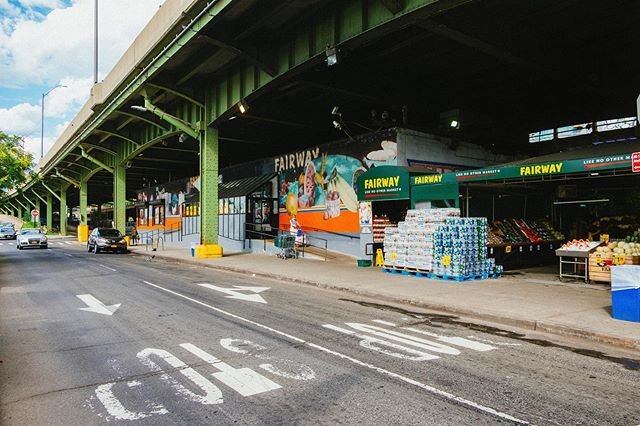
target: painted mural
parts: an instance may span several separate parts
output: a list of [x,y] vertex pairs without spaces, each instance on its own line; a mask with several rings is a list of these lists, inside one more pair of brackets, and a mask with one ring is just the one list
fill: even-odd
[[275,171],[279,173],[279,201],[280,227],[285,230],[292,221],[310,231],[359,232],[359,205],[355,189],[358,176],[373,167],[397,164],[397,145],[394,131],[385,131],[354,140],[328,144],[292,153],[274,158]]

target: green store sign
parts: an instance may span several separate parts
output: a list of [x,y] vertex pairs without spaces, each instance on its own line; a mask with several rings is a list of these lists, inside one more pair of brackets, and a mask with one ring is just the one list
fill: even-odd
[[358,201],[377,201],[406,199],[410,198],[410,187],[409,174],[407,170],[401,167],[393,166],[379,166],[370,169],[366,172],[359,176],[356,184],[358,197]]
[[479,181],[485,181],[522,178],[528,178],[566,174],[592,172],[623,168],[631,168],[632,153],[582,159],[550,161],[542,163],[530,164],[512,165],[471,170],[441,174],[414,176],[411,183],[415,186],[431,185],[456,182],[461,183]]

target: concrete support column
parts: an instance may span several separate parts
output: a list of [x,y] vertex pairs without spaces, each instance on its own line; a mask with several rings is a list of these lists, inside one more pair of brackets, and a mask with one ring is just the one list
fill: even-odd
[[206,128],[201,137],[200,146],[200,178],[201,182],[200,199],[201,214],[200,218],[201,222],[201,245],[217,244],[218,234],[218,144],[218,129]]
[[67,188],[65,185],[60,192],[60,235],[65,236],[67,235]]
[[80,219],[80,223],[78,226],[77,237],[79,242],[86,242],[88,239],[88,233],[87,210],[87,181],[81,180],[79,190],[79,201]]
[[47,214],[46,212],[47,218],[47,225],[46,225],[49,232],[50,232],[53,227],[53,197],[51,193],[47,193]]
[[117,165],[114,169],[114,207],[113,209],[114,225],[122,234],[125,234],[126,228],[126,169],[124,165]]

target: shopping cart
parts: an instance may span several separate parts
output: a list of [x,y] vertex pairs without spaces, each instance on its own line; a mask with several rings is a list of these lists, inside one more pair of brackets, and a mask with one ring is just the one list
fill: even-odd
[[295,248],[296,238],[294,235],[280,235],[276,237],[274,243],[275,247],[280,248],[281,252],[277,254],[278,257],[284,259],[297,258],[297,252]]

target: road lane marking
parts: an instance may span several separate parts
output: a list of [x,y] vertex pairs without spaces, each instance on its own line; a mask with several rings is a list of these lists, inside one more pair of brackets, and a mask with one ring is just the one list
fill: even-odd
[[59,242],[56,244],[60,245],[64,245],[64,243],[63,242]]
[[212,373],[212,376],[219,380],[226,385],[241,395],[246,397],[274,390],[281,388],[281,386],[258,373],[248,368],[241,368],[237,369],[223,362],[212,355],[192,344],[188,343],[184,343],[179,345],[220,371],[216,373]]
[[64,255],[70,257],[75,257],[72,255],[67,253],[63,253]]
[[377,319],[375,319],[371,321],[374,322],[385,325],[392,326],[396,326],[396,324],[391,322],[386,321]]
[[305,340],[263,324],[257,322],[223,310],[193,298],[147,281],[143,281],[145,284],[212,310],[227,316],[287,338],[292,341],[300,343],[323,352],[351,362],[352,363],[379,373],[415,386],[433,394],[457,403],[502,419],[521,424],[530,424],[525,421],[483,405],[474,402],[407,377],[383,368],[364,362],[352,357]]
[[[266,300],[258,294],[271,288],[266,287],[262,287],[240,286],[234,285],[233,288],[227,288],[215,286],[211,284],[206,283],[198,284],[198,285],[206,288],[226,294],[228,294],[227,298],[235,299],[253,302],[267,304]],[[248,291],[256,294],[245,294],[239,291]]]
[[82,308],[77,309],[81,310],[111,316],[112,316],[121,305],[122,304],[116,304],[107,306],[96,298],[90,294],[85,294],[81,295],[77,295],[78,298],[88,305],[88,307]]
[[[247,340],[227,338],[220,339],[220,345],[225,349],[237,353],[254,357],[261,360],[274,360],[279,364],[283,364],[288,370],[284,370],[278,366],[275,366],[271,363],[266,363],[259,365],[260,368],[270,373],[287,379],[307,381],[315,378],[315,372],[310,367],[290,360],[277,358],[259,353],[267,350],[268,348],[254,342]],[[297,364],[297,367],[292,367],[292,364]]]
[[69,245],[73,245],[73,242],[67,241],[66,244]]
[[118,271],[115,269],[102,264],[98,265],[100,266],[111,271],[116,272]]
[[[161,380],[168,382],[177,392],[194,402],[198,402],[204,405],[208,405],[219,404],[223,402],[222,393],[220,389],[206,378],[172,354],[162,349],[147,348],[137,353],[137,358],[145,365],[155,372],[162,372],[161,376]],[[163,360],[173,368],[178,370],[181,374],[204,392],[204,395],[199,395],[188,389],[167,373],[149,357],[152,355],[157,356]]]
[[[95,395],[105,408],[110,416],[117,420],[138,420],[158,414],[163,415],[168,414],[168,410],[161,405],[154,405],[151,411],[147,412],[134,412],[127,410],[124,406],[115,396],[112,389],[116,383],[107,383],[97,387],[95,391]],[[140,385],[141,383],[137,381],[132,381],[127,383],[128,387],[134,387]]]
[[3,246],[5,244],[1,243],[0,242],[0,246]]

